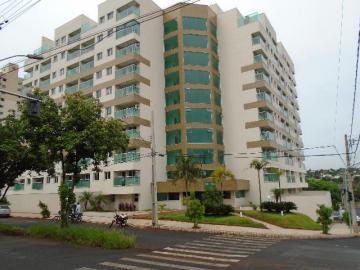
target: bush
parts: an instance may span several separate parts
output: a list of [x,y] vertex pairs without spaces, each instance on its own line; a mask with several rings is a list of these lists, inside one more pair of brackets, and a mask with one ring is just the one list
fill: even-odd
[[345,211],[343,214],[343,218],[344,222],[348,225],[346,226],[350,226],[350,216],[348,211]]
[[221,192],[215,189],[209,189],[205,191],[203,199],[203,203],[205,207],[205,209],[213,209],[217,207],[218,206],[223,204],[223,196]]
[[10,202],[8,201],[6,196],[2,198],[0,198],[0,204],[10,205]]
[[40,215],[41,213],[42,218],[49,218],[50,216],[50,211],[48,210],[48,206],[44,203],[41,201],[40,200],[38,206],[39,206],[41,210]]
[[253,202],[249,202],[249,204],[252,208],[255,212],[256,211],[258,207],[256,206],[258,205],[251,203]]
[[291,202],[281,202],[265,201],[267,202],[262,202],[261,207],[261,209],[264,209],[269,212],[278,212],[278,213],[282,211],[286,213],[288,213],[292,210],[297,210],[297,207],[295,203]]
[[194,223],[193,228],[197,228],[199,227],[198,224],[204,215],[205,211],[205,207],[201,204],[200,200],[196,199],[194,194],[191,194],[191,196],[189,200],[188,199],[187,209],[185,215],[187,217]]
[[323,234],[328,234],[330,228],[329,226],[332,222],[331,215],[332,217],[332,209],[327,207],[324,205],[320,205],[318,209],[316,211],[319,217],[318,218],[317,222],[321,224],[322,226],[322,230]]
[[1,224],[0,222],[0,233],[2,233],[8,235],[23,235],[25,230],[17,226],[9,224]]

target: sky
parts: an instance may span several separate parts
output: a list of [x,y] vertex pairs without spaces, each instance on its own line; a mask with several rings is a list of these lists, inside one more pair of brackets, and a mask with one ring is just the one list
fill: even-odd
[[[225,11],[236,7],[244,15],[250,14],[254,12],[264,12],[267,16],[277,33],[278,41],[282,42],[293,60],[295,67],[303,139],[305,147],[312,147],[330,145],[335,145],[340,153],[344,153],[344,134],[350,134],[352,103],[355,80],[356,55],[360,17],[360,0],[344,0],[344,10],[343,29],[340,64],[340,74],[338,72],[341,10],[341,0],[220,0],[216,1],[200,0],[198,4],[217,4]],[[32,53],[34,49],[40,47],[40,39],[42,35],[53,39],[55,28],[72,19],[80,14],[84,14],[95,20],[97,19],[97,5],[104,0],[44,0],[0,31],[0,59],[11,55]],[[331,157],[306,157],[306,167],[312,169],[344,167],[343,161],[337,156]],[[355,113],[353,137],[359,136],[360,130],[360,94],[357,98]],[[336,153],[333,148],[306,150],[305,155]],[[173,0],[154,0],[160,7],[165,8],[178,2]],[[339,87],[337,92],[338,73],[339,75]],[[360,161],[360,152],[356,160]],[[0,4],[6,1],[0,0]]]

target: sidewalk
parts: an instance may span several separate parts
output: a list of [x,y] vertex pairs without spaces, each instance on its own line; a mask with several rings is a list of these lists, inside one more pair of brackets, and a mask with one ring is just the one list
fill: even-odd
[[[254,221],[264,224],[268,229],[234,226],[220,225],[204,224],[200,224],[200,229],[192,229],[193,223],[163,220],[159,220],[159,229],[177,231],[212,233],[221,234],[242,235],[266,237],[270,238],[293,239],[325,239],[346,238],[353,237],[350,236],[348,227],[344,224],[333,224],[330,231],[330,235],[323,235],[321,231],[317,231],[294,229],[286,229],[266,223],[261,221],[255,220]],[[84,222],[104,224],[110,224],[115,213],[103,212],[105,213],[93,212],[85,212],[83,218]],[[147,219],[132,219],[131,216],[136,214],[133,212],[129,219],[129,224],[138,228],[152,228],[151,220]],[[18,213],[13,213],[13,217],[34,218],[40,218],[40,214]]]

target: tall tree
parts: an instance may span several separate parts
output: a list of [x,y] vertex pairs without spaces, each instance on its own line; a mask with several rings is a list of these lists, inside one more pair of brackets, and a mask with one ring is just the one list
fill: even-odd
[[267,167],[269,164],[269,162],[265,160],[252,160],[252,162],[250,164],[250,168],[253,168],[257,170],[258,176],[258,182],[259,192],[259,196],[260,208],[261,206],[262,200],[261,183],[260,175],[260,171]]
[[213,180],[216,185],[220,185],[220,192],[223,193],[223,185],[224,181],[228,180],[232,180],[235,179],[233,173],[224,166],[220,166],[216,168],[212,174],[212,176]]
[[176,176],[176,180],[183,180],[185,183],[185,191],[187,197],[189,190],[189,185],[190,183],[194,183],[196,180],[200,175],[200,170],[196,165],[194,161],[191,157],[180,156],[177,158],[176,165],[176,173],[175,171]]

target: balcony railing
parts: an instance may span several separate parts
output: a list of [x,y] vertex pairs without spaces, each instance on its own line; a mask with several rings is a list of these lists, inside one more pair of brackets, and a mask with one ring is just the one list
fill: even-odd
[[267,131],[262,131],[261,134],[261,140],[268,140],[275,141],[276,139],[275,134],[271,132]]
[[32,189],[37,190],[42,190],[44,185],[43,183],[36,182],[32,184]]
[[136,64],[132,64],[130,65],[116,70],[116,78],[120,78],[125,76],[129,74],[139,73],[139,66]]
[[77,68],[69,69],[67,71],[67,77],[75,76],[75,75],[79,74],[79,67],[75,67]]
[[264,43],[263,39],[259,36],[255,36],[257,37],[253,37],[252,40],[252,44],[255,45],[260,44],[264,44]]
[[128,46],[117,50],[116,53],[116,57],[119,58],[120,58],[128,54],[133,53],[139,54],[140,52],[140,44],[138,43],[134,43]]
[[91,79],[80,83],[79,86],[79,91],[82,90],[87,89],[93,87],[93,79]]
[[71,52],[69,51],[67,55],[67,59],[68,61],[80,56],[80,50],[78,50]]
[[39,84],[40,89],[41,88],[45,88],[49,87],[50,83],[50,79],[48,79],[46,80],[40,81]]
[[294,164],[294,160],[292,158],[286,157],[285,158],[285,164],[293,166]]
[[139,94],[140,91],[138,86],[136,85],[130,85],[125,87],[116,89],[115,96],[116,97],[121,97],[130,95]]
[[78,183],[77,183],[75,187],[78,188],[90,188],[90,180],[88,179],[80,179]]
[[124,25],[120,26],[119,25],[116,29],[116,39],[122,38],[123,37],[129,34],[133,33],[140,34],[140,27],[139,23],[135,22],[130,22]]
[[136,139],[140,138],[140,131],[136,129],[129,129],[131,130],[127,130],[125,131],[126,135],[130,138],[128,139]]
[[273,121],[274,119],[273,114],[269,112],[265,111],[261,111],[263,112],[259,112],[259,120],[268,120]]
[[120,20],[132,14],[134,14],[138,16],[140,16],[140,11],[139,7],[135,6],[131,6],[123,10],[117,12],[116,15],[116,20]]
[[277,153],[272,151],[264,151],[262,154],[264,160],[276,161],[278,160]]
[[272,173],[264,173],[264,181],[267,182],[278,182],[279,180],[279,175]]
[[114,178],[114,186],[127,186],[140,185],[140,177],[138,176],[119,176]]
[[131,152],[116,154],[114,157],[114,162],[115,164],[120,163],[124,163],[128,162],[139,161],[140,159],[140,153],[137,151],[129,151]]
[[40,65],[40,73],[50,70],[51,66],[51,63],[49,63],[45,65]]
[[24,183],[16,183],[14,186],[14,191],[19,191],[24,190],[24,185],[25,187]]
[[296,182],[296,178],[295,175],[288,175],[287,178],[287,182],[290,183],[295,183]]
[[81,49],[81,55],[82,55],[94,50],[95,49],[95,45],[93,44],[91,45],[83,46],[85,47]]
[[129,107],[115,112],[115,118],[118,119],[123,119],[131,117],[139,117],[140,115],[140,109],[137,107]]
[[257,100],[260,101],[264,101],[268,102],[272,104],[272,99],[270,95],[265,92],[261,92],[257,93]]
[[259,55],[255,55],[254,58],[254,63],[266,63],[266,59],[265,58],[262,54],[257,54]]
[[75,42],[80,40],[81,36],[80,37],[80,33],[77,34],[73,36],[69,36],[68,39],[68,44],[71,44]]
[[81,64],[80,66],[80,71],[83,72],[90,69],[94,67],[94,61],[90,61],[92,62],[88,62],[84,64]]
[[33,77],[33,73],[25,73],[24,76],[24,80],[27,80],[32,78]]
[[78,85],[74,85],[72,86],[67,86],[65,90],[66,95],[67,94],[71,94],[75,93],[79,91]]
[[256,81],[264,81],[268,83],[269,84],[270,84],[270,80],[268,76],[263,73],[256,73],[255,76]]

